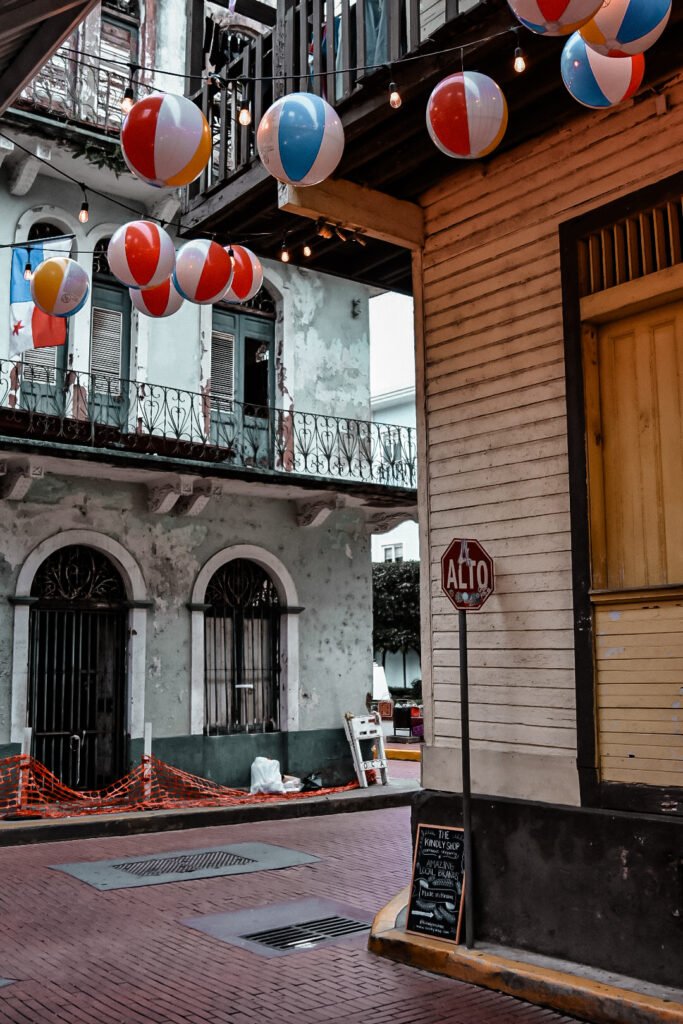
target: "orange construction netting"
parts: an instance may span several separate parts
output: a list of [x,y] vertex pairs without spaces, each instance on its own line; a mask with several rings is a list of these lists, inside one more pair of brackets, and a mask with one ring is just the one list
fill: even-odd
[[348,791],[359,787],[356,781],[340,787],[315,790],[307,793],[263,794],[253,795],[242,790],[229,788],[178,769],[153,756],[143,756],[142,763],[117,782],[100,791],[76,791],[65,785],[39,761],[29,755],[17,755],[0,760],[0,816],[16,818],[27,817],[57,818],[84,815],[206,807],[225,807],[304,798]]

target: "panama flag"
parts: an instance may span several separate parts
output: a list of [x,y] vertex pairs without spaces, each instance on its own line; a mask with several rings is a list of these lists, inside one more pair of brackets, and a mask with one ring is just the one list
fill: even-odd
[[47,315],[37,308],[31,296],[30,281],[24,280],[24,271],[27,263],[30,263],[34,271],[38,265],[51,256],[68,255],[72,244],[71,238],[31,242],[29,246],[13,248],[12,255],[10,291],[10,357],[18,356],[30,349],[65,345],[67,333],[67,319]]

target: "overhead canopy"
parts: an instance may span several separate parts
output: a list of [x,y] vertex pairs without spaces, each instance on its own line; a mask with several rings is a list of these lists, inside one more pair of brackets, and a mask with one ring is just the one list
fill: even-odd
[[98,0],[0,0],[0,115],[4,112],[15,98],[86,15],[97,6]]

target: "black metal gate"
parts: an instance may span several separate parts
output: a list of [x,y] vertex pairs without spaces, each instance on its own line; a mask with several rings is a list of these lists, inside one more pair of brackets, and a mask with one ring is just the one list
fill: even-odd
[[33,729],[34,755],[67,785],[77,789],[103,788],[124,772],[126,755],[125,707],[126,683],[127,610],[125,590],[120,574],[106,556],[88,547],[70,546],[58,550],[43,563],[34,578],[31,595],[37,599],[30,612],[28,723]]
[[249,560],[237,559],[225,564],[214,574],[207,588],[205,619],[205,681],[206,733],[212,735],[241,732],[263,732],[279,730],[280,680],[280,619],[282,611],[275,585],[263,568]]

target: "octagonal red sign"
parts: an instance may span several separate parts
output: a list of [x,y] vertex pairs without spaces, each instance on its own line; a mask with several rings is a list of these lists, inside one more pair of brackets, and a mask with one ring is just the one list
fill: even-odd
[[495,589],[493,560],[480,543],[473,539],[454,539],[443,554],[441,562],[442,570],[442,589],[457,610],[478,611]]

